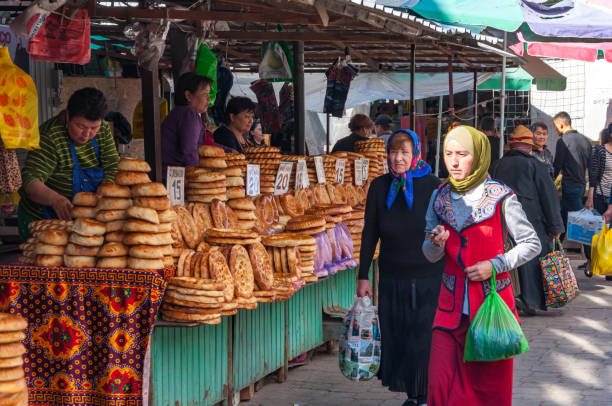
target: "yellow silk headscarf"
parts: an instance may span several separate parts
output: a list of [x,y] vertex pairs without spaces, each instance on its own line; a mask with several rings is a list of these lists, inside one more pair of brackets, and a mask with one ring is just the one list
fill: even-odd
[[451,176],[448,177],[451,185],[451,190],[457,193],[464,194],[484,182],[488,176],[488,172],[491,159],[490,143],[485,134],[478,130],[472,127],[463,125],[456,127],[449,132],[445,138],[444,143],[444,150],[446,150],[446,146],[449,141],[453,140],[457,142],[471,154],[473,158],[472,166],[470,174],[464,180],[458,181]]

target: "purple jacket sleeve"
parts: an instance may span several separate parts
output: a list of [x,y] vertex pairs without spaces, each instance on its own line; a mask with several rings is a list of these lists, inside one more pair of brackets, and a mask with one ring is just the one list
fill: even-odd
[[181,150],[183,154],[185,166],[197,166],[199,162],[198,147],[201,143],[203,127],[200,116],[195,112],[190,112],[184,116],[178,126],[178,130]]

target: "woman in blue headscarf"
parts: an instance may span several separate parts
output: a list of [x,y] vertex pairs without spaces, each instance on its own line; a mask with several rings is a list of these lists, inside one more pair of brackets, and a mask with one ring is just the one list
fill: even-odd
[[427,396],[429,349],[431,341],[431,329],[437,304],[444,261],[431,264],[424,256],[421,249],[424,238],[425,217],[431,195],[440,183],[439,179],[431,174],[431,167],[421,159],[421,150],[418,135],[412,131],[403,129],[394,132],[389,139],[387,146],[388,160],[390,172],[375,179],[369,189],[365,211],[360,260],[359,279],[357,291],[358,296],[371,296],[372,290],[368,278],[373,255],[379,238],[381,243],[379,262],[379,312],[382,341],[381,364],[379,378],[391,391],[405,392],[409,398],[404,405],[422,404],[426,402]]

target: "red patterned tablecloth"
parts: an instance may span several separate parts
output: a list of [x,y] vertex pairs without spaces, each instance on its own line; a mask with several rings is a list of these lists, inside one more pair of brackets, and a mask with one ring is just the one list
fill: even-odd
[[24,367],[29,393],[29,405],[142,405],[143,372],[146,349],[156,316],[166,285],[162,274],[154,271],[140,270],[50,268],[24,266],[0,266],[0,310],[21,315],[28,321]]

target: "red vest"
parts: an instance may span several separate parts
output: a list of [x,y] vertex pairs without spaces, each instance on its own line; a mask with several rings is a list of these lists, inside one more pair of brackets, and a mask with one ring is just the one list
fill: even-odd
[[[442,329],[455,330],[459,325],[462,313],[466,275],[464,269],[481,261],[489,260],[504,252],[504,243],[501,216],[501,206],[503,199],[513,193],[511,189],[499,182],[489,179],[485,183],[484,195],[474,208],[470,218],[464,223],[462,231],[458,230],[451,204],[450,184],[446,183],[440,186],[433,209],[450,235],[445,246],[446,266],[443,274],[438,306],[433,327]],[[468,280],[469,317],[471,321],[486,297],[490,292],[491,281],[475,282]],[[518,319],[509,272],[503,272],[496,275],[496,290]]]

